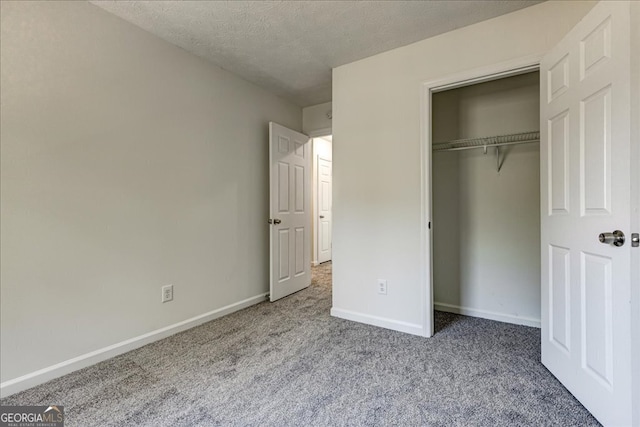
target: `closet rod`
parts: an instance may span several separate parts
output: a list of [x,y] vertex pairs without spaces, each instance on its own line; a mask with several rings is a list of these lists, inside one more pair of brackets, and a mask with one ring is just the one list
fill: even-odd
[[512,145],[536,142],[539,142],[540,136],[539,131],[533,131],[514,134],[485,137],[462,139],[432,144],[432,151],[444,151],[477,148],[481,147],[486,148],[491,146],[496,147],[507,145]]
[[533,139],[531,140],[519,141],[515,142],[495,143],[491,143],[484,145],[478,145],[459,147],[445,148],[435,147],[434,145],[433,151],[455,151],[480,148],[497,147],[511,145],[515,145],[531,143],[535,143],[539,142],[539,139]]

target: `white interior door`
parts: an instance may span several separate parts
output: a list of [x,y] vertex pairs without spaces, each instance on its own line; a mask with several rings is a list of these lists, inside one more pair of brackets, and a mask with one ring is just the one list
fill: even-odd
[[270,161],[270,270],[270,300],[274,301],[308,287],[311,282],[311,213],[310,209],[311,191],[310,173],[311,163],[310,139],[306,136],[270,121],[269,127]]
[[[602,1],[541,61],[541,108],[542,302],[542,362],[603,425],[623,426],[631,425],[630,258],[630,184],[630,42],[629,3]],[[599,233],[621,230],[627,235],[627,242],[621,247],[599,242]]]
[[318,190],[317,188],[318,200],[318,240],[317,257],[319,263],[330,261],[332,257],[331,253],[332,243],[332,233],[331,229],[332,221],[331,212],[332,190],[332,161],[319,157],[318,159],[317,174]]

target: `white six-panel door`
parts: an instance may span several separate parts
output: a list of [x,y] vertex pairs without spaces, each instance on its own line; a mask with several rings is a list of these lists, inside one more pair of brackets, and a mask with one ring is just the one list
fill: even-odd
[[318,235],[317,242],[318,240],[317,257],[319,263],[330,261],[332,257],[331,251],[332,249],[332,233],[331,229],[332,221],[331,211],[332,191],[332,161],[318,157],[318,166],[317,177],[318,187],[317,191],[318,197],[318,229],[317,231]]
[[310,208],[311,194],[310,172],[311,160],[310,139],[306,136],[270,121],[269,126],[270,160],[270,256],[271,261],[270,288],[270,300],[274,301],[309,286],[311,282],[311,212]]
[[[542,318],[542,362],[584,405],[603,425],[622,426],[631,425],[630,283],[630,111],[630,27],[628,2],[604,2],[598,4],[541,62],[541,122]],[[621,230],[627,235],[627,243],[620,247],[598,242],[599,233]]]

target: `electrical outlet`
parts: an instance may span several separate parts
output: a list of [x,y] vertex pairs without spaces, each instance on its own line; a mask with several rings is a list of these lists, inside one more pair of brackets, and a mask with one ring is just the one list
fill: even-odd
[[377,284],[378,282],[378,294],[385,295],[387,294],[387,281],[383,279],[378,279]]
[[167,285],[162,287],[162,300],[161,300],[163,303],[168,302],[173,300],[173,285]]

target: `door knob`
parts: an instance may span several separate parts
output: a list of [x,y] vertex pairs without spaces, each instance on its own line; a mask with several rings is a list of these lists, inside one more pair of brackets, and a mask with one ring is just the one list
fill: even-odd
[[619,230],[615,230],[613,233],[607,232],[599,234],[599,242],[606,244],[612,244],[617,247],[623,246],[625,241],[625,236],[623,232]]
[[280,224],[281,222],[281,220],[279,219],[274,219],[273,222],[275,224]]
[[319,218],[323,219],[325,216],[324,215],[320,215]]

